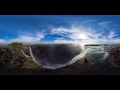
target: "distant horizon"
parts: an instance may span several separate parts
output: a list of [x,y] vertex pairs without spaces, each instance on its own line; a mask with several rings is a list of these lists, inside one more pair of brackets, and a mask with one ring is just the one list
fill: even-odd
[[[29,45],[42,44],[80,44],[83,45],[80,43],[73,43],[75,42],[71,43],[63,43],[53,42],[49,43],[51,42],[45,43],[46,42],[42,43],[31,43],[33,44],[25,43],[21,43],[24,45]],[[93,44],[89,43],[91,44],[87,43],[89,44],[82,44],[85,45],[103,45],[101,44],[106,45],[104,44],[111,45],[120,45],[120,43],[116,44],[112,43],[109,44],[105,43],[100,44],[92,43]],[[13,42],[4,44],[1,43],[0,45],[7,45],[13,43]],[[22,42],[18,42],[16,43],[20,43]]]
[[49,43],[72,43],[91,44],[91,43],[98,44],[105,44],[103,43],[110,44],[119,44],[120,42],[120,15],[0,15],[0,43],[3,44],[7,44],[13,42],[20,42],[25,44],[29,43],[30,44]]

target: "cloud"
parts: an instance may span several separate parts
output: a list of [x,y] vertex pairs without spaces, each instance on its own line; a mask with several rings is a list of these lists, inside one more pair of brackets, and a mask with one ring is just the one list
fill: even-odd
[[108,36],[108,39],[111,39],[115,37],[116,36],[118,35],[114,32],[112,31],[111,31]]
[[6,40],[2,39],[0,39],[0,44],[5,43],[6,43]]
[[34,37],[34,35],[27,34],[29,35],[20,35],[16,38],[8,40],[2,39],[0,39],[0,43],[3,44],[7,44],[13,42],[20,42],[26,44],[31,44],[40,43],[40,40],[46,36],[42,33],[37,33]]
[[34,43],[38,42],[38,38],[29,36],[19,36],[19,37],[11,40],[8,42],[16,42],[29,43]]
[[39,43],[42,38],[44,38],[44,34],[40,33],[39,33],[37,34],[35,35],[37,36],[27,35],[29,36],[23,35],[19,35],[19,37],[11,40],[8,42],[20,42],[28,44]]
[[[53,35],[56,34],[62,36],[63,38],[58,39],[60,38],[58,38],[54,40],[54,42],[58,42],[59,44],[59,42],[64,43],[77,43],[86,44],[101,43],[112,43],[110,44],[115,43],[120,43],[120,39],[114,31],[109,31],[111,32],[106,33],[102,31],[101,32],[99,31],[98,33],[98,31],[88,27],[79,26],[81,27],[62,28],[63,27],[58,28],[54,28],[51,30],[51,34]],[[68,40],[64,39],[66,38],[70,39]]]
[[97,20],[87,20],[80,23],[83,24],[93,22]]
[[97,23],[101,26],[104,27],[109,26],[107,25],[113,21],[105,21],[103,22]]
[[106,29],[110,30],[108,27],[111,22],[112,24],[112,21],[106,21],[98,23],[98,25]]
[[[4,39],[0,39],[0,43],[4,43],[19,42],[30,44],[38,43],[42,43],[39,41],[44,38],[48,35],[50,37],[51,35],[51,38],[55,36],[53,35],[57,35],[62,36],[54,39],[56,40],[53,40],[53,43],[75,43],[86,44],[103,43],[120,43],[120,36],[119,38],[115,31],[113,31],[109,29],[110,30],[106,32],[104,31],[99,31],[95,29],[94,29],[91,27],[86,27],[81,25],[77,27],[78,26],[72,25],[71,27],[67,28],[61,27],[57,28],[53,27],[52,28],[50,31],[50,33],[46,32],[46,30],[43,30],[39,32],[39,31],[32,33],[28,32],[24,32],[23,34],[23,32],[19,33],[18,37],[13,39],[7,40]],[[105,22],[101,22],[100,21],[99,26],[106,28],[108,28],[109,23],[111,23],[111,21],[107,21]],[[94,21],[96,20],[90,20],[82,22],[83,23],[85,23]]]
[[35,36],[38,36],[36,38],[39,40],[43,38],[44,38],[44,34],[43,33],[39,33]]
[[61,37],[60,38],[56,38],[56,40],[64,40],[66,38]]
[[[73,27],[69,29],[60,27],[61,28],[56,28],[51,30],[51,34],[55,34],[63,36],[74,40],[78,40],[85,39],[83,40],[87,39],[85,40],[89,39],[97,37],[96,36],[95,30],[90,29],[92,28],[79,27],[75,28],[77,27]],[[97,36],[100,36],[98,33]],[[93,35],[94,35],[94,36],[93,37]]]

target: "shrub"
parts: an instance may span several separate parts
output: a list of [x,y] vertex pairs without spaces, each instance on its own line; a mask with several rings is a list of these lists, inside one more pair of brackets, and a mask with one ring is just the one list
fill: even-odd
[[21,43],[15,42],[11,42],[13,43],[7,45],[14,47],[19,46],[23,46],[23,44]]

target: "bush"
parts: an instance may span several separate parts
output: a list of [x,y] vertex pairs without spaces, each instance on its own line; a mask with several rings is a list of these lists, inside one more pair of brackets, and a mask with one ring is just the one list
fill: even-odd
[[12,42],[12,43],[8,45],[14,47],[19,46],[23,46],[23,44],[21,43],[16,42]]

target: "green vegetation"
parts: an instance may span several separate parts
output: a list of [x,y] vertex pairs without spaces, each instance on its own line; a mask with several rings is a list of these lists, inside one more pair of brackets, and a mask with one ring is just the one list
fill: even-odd
[[15,47],[19,46],[23,46],[23,44],[22,43],[14,42],[10,43],[12,44],[8,44],[8,46]]

